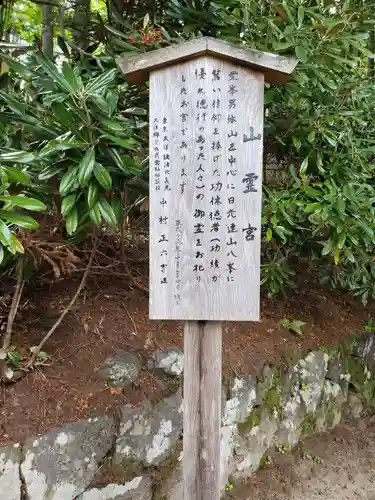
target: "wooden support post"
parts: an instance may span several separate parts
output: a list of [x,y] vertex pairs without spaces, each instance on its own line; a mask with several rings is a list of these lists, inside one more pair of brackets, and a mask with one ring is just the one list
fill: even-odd
[[189,321],[185,323],[184,334],[184,441],[184,500],[220,500],[220,437],[221,415],[221,360],[222,326],[220,322]]

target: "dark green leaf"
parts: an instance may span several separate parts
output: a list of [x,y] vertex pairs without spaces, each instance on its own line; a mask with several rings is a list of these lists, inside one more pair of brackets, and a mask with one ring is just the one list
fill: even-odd
[[95,158],[95,149],[93,145],[85,154],[81,162],[78,167],[78,180],[81,186],[85,185],[91,177],[94,168]]
[[0,195],[0,200],[8,204],[13,206],[17,206],[33,211],[43,211],[47,208],[45,204],[39,200],[32,198],[22,196]]
[[15,212],[9,212],[2,210],[0,212],[0,216],[9,223],[14,224],[20,227],[27,229],[38,229],[39,225],[36,220],[29,216],[21,213]]
[[99,227],[101,222],[101,213],[98,204],[96,204],[93,208],[89,210],[89,215],[91,219],[95,224],[95,225]]
[[6,172],[10,179],[16,182],[26,185],[30,184],[30,179],[27,173],[24,172],[18,168],[14,167],[3,167],[4,171]]
[[295,52],[296,56],[300,62],[305,63],[307,62],[308,58],[308,54],[306,50],[303,46],[300,45],[295,47]]
[[97,77],[92,79],[86,86],[86,89],[89,94],[102,94],[115,79],[117,72],[117,68],[113,68],[103,73]]
[[97,204],[99,208],[100,212],[103,217],[103,219],[111,226],[116,228],[117,224],[116,216],[111,206],[108,201],[104,198],[102,198]]
[[82,85],[77,78],[71,65],[66,62],[64,62],[62,66],[62,72],[66,80],[75,93],[82,89]]
[[95,205],[98,200],[99,196],[99,189],[98,185],[96,181],[92,179],[89,184],[87,196],[87,201],[89,209],[90,209]]
[[76,167],[71,167],[64,175],[61,180],[59,190],[61,195],[64,196],[74,189],[77,179],[77,171]]
[[78,224],[78,212],[76,207],[73,207],[70,211],[66,217],[66,229],[68,234],[71,235],[76,231]]
[[0,154],[0,161],[5,161],[13,163],[19,163],[26,164],[30,163],[34,161],[35,157],[34,153],[25,151],[11,151],[9,152]]
[[112,180],[111,176],[107,170],[101,165],[100,164],[96,164],[94,168],[94,173],[95,177],[101,186],[105,189],[110,189],[112,186]]
[[63,198],[61,206],[61,212],[63,216],[67,216],[67,215],[72,209],[75,205],[77,199],[77,195],[75,193],[68,195]]
[[11,243],[12,239],[11,236],[12,236],[11,232],[8,227],[2,219],[0,219],[0,241],[3,246],[7,247],[12,244]]

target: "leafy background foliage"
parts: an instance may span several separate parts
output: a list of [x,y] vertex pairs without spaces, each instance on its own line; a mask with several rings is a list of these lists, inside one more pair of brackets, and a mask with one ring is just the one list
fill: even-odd
[[[117,69],[116,58],[120,55],[151,50],[197,36],[209,35],[247,46],[297,57],[299,63],[294,79],[283,87],[267,85],[265,97],[265,149],[263,215],[263,284],[270,294],[285,293],[294,283],[294,273],[300,269],[334,288],[348,290],[366,302],[375,297],[374,238],[374,132],[373,105],[375,94],[369,51],[374,20],[374,6],[359,0],[336,1],[290,0],[277,1],[257,0],[156,0],[120,2],[116,0],[90,2],[79,0],[75,4],[65,3],[62,10],[55,7],[54,58],[48,58],[41,42],[41,6],[35,3],[17,2],[10,7],[11,14],[4,17],[2,60],[9,69],[1,75],[0,112],[0,204],[0,242],[4,268],[10,264],[8,256],[23,252],[21,230],[35,230],[38,222],[27,211],[47,210],[54,213],[61,222],[61,232],[75,244],[104,225],[116,228],[123,217],[123,192],[130,193],[131,201],[147,193],[148,87],[136,88],[127,84]],[[10,33],[31,45],[26,49],[9,48]]]

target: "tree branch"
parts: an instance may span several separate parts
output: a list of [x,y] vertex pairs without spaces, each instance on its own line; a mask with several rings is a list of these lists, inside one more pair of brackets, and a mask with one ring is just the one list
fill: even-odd
[[55,323],[47,333],[39,344],[33,350],[31,358],[27,365],[26,369],[31,369],[34,365],[39,353],[45,344],[60,325],[76,301],[78,297],[85,285],[91,268],[98,245],[98,237],[95,241],[90,257],[89,261],[81,281],[75,294],[66,308],[59,317]]
[[17,281],[8,318],[5,334],[3,340],[2,347],[0,350],[0,381],[4,376],[5,372],[7,352],[10,346],[14,322],[18,309],[24,286],[24,256],[21,256],[19,260],[19,265],[17,275]]

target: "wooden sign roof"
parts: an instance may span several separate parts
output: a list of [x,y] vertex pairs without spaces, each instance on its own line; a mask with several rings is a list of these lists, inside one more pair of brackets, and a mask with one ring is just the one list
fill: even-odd
[[148,80],[151,71],[186,61],[200,56],[209,55],[235,63],[264,73],[264,77],[266,82],[281,84],[286,82],[295,68],[297,63],[295,59],[267,52],[263,52],[252,49],[244,48],[220,40],[207,37],[202,37],[187,42],[132,56],[123,56],[118,59],[118,63],[123,73],[127,75],[130,82],[139,84]]

